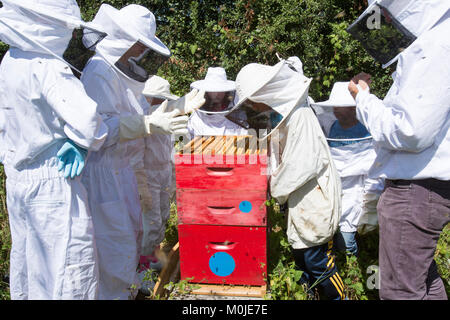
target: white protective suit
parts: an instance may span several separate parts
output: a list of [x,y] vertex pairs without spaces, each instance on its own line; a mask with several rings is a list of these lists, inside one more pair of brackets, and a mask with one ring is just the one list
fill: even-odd
[[[136,176],[138,181],[139,191],[141,198],[143,229],[141,256],[147,256],[153,254],[155,248],[163,241],[165,236],[166,224],[170,216],[170,195],[173,178],[174,137],[170,135],[154,134],[145,138],[145,148],[141,164],[135,167]],[[173,100],[179,99],[179,97],[171,94],[169,81],[157,76],[152,76],[145,84],[144,94],[150,102],[154,98]],[[156,111],[159,105],[150,106],[144,113],[151,114]]]
[[[166,223],[170,216],[170,191],[172,180],[172,160],[174,141],[170,135],[154,134],[145,138],[145,153],[143,159],[144,171],[145,185],[146,183],[147,194],[142,196],[143,210],[143,238],[141,255],[146,256],[152,254],[154,250],[165,238]],[[155,111],[158,106],[151,106],[148,114],[150,114]]]
[[[342,187],[342,214],[339,226],[341,232],[354,232],[358,231],[361,234],[374,230],[378,223],[376,207],[379,197],[384,187],[383,179],[371,179],[367,176],[370,169],[374,162],[376,155],[372,137],[357,139],[351,144],[343,145],[335,147],[330,147],[331,154],[341,179]],[[337,120],[333,112],[333,108],[346,107],[354,107],[356,104],[352,96],[348,91],[348,82],[338,82],[334,84],[329,100],[312,104],[326,137],[329,137],[331,128]]]
[[[142,165],[144,146],[144,139],[119,141],[119,118],[135,114],[144,114],[144,109],[149,107],[142,93],[145,83],[130,79],[116,67],[115,62],[139,39],[131,37],[132,32],[126,33],[110,14],[111,9],[103,4],[93,21],[107,29],[108,36],[96,47],[96,54],[86,65],[81,79],[89,95],[99,103],[98,112],[103,116],[110,127],[110,139],[105,143],[105,147],[98,152],[92,154],[84,173],[83,181],[90,195],[90,204],[93,214],[100,264],[100,276],[99,299],[128,299],[137,293],[129,288],[133,285],[140,287],[136,271],[139,259],[142,233],[142,217],[138,189],[134,168]],[[143,23],[139,27],[146,29],[141,33],[146,34],[149,23]],[[150,16],[149,10],[142,12],[143,17]],[[137,17],[129,16],[130,21]],[[120,10],[129,10],[129,6]]]
[[[285,117],[270,135],[271,165],[275,170],[271,173],[270,187],[271,195],[282,204],[288,201],[289,211],[287,233],[289,243],[295,249],[301,249],[320,245],[329,241],[337,229],[341,213],[341,185],[339,177],[331,157],[327,142],[317,119],[307,100],[310,80],[303,76],[301,65],[296,67],[297,71],[290,69],[284,60],[277,65],[272,67],[253,64],[248,65],[241,70],[236,78],[237,92],[241,100],[249,99],[254,102],[264,103]],[[256,91],[257,84],[251,79],[265,79],[274,69],[279,71],[265,84]],[[281,157],[273,156],[278,150]]]
[[[87,193],[79,178],[65,179],[58,169],[57,152],[68,138],[85,149],[98,150],[109,132],[96,112],[96,103],[87,96],[81,83],[72,73],[67,65],[33,44],[29,39],[44,45],[58,55],[62,55],[72,37],[72,29],[33,20],[26,10],[19,13],[10,8],[6,2],[0,12],[0,20],[12,25],[19,34],[0,24],[0,39],[10,45],[10,50],[5,54],[0,67],[0,84],[3,94],[0,103],[1,143],[2,161],[5,166],[6,176],[7,200],[12,240],[10,274],[11,299],[97,299],[98,279],[98,265],[91,214],[87,204]],[[22,1],[47,12],[80,19],[79,7],[74,0]]]
[[[340,177],[342,186],[342,215],[339,225],[341,232],[353,232],[358,231],[360,235],[376,229],[378,223],[376,207],[379,197],[384,187],[383,179],[372,179],[368,178],[368,173],[375,160],[376,155],[372,139],[360,141],[352,144],[336,147],[330,147],[330,151]],[[326,136],[328,136],[332,123],[328,124],[321,121],[321,116],[318,117]]]
[[[416,179],[433,178],[441,180],[450,180],[450,145],[449,121],[450,111],[450,39],[447,35],[450,28],[450,1],[435,1],[438,6],[439,11],[428,5],[429,0],[416,0],[414,5],[428,10],[427,14],[416,10],[404,15],[408,26],[417,33],[418,39],[398,56],[397,70],[393,75],[394,82],[383,101],[369,92],[360,90],[356,98],[357,106],[357,117],[371,133],[376,143],[377,158],[370,172],[371,177],[379,177],[391,179]],[[428,19],[414,18],[415,15],[424,16]],[[442,10],[442,6],[446,7],[448,11]]]

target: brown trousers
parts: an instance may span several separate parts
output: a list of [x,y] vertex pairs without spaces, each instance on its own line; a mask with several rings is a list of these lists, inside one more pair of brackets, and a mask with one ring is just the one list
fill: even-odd
[[433,179],[423,180],[387,180],[385,189],[381,197],[377,208],[379,219],[380,232],[379,255],[380,279],[380,299],[395,300],[399,299],[418,300],[447,300],[444,284],[437,271],[434,255],[439,237],[444,227],[450,220],[450,181],[441,181]]

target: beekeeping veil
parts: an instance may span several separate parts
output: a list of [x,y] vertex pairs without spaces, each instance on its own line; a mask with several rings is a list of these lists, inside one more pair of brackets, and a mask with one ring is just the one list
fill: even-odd
[[[146,8],[142,6],[134,4],[127,5],[119,10],[107,4],[102,4],[93,21],[95,23],[102,26],[109,35],[96,47],[96,52],[103,56],[107,62],[119,70],[128,77],[134,80],[144,83],[149,79],[149,77],[156,74],[160,66],[170,57],[171,53],[169,49],[155,36],[156,28],[156,21],[153,13]],[[87,36],[84,41],[89,41]]]
[[75,0],[24,0],[18,1],[2,0],[3,7],[0,10],[0,39],[12,47],[16,47],[24,51],[38,52],[51,55],[67,64],[81,75],[81,71],[84,66],[79,64],[80,59],[84,53],[88,52],[86,45],[82,41],[82,37],[83,33],[90,34],[91,45],[94,45],[101,41],[106,35],[99,26],[89,22],[85,22],[81,19],[80,10]]
[[[297,106],[303,105],[307,105],[309,87],[311,80],[303,75],[302,64],[300,60],[296,57],[292,57],[287,60],[282,60],[274,66],[263,65],[255,63],[249,64],[242,68],[238,74],[236,80],[236,89],[239,100],[227,116],[228,119],[247,129],[253,128],[260,133],[259,138],[264,139],[268,137],[274,130],[278,128]],[[255,110],[248,102],[263,103],[269,107],[265,110]]]
[[362,45],[374,59],[382,63],[384,69],[398,60],[398,56],[405,50],[419,37],[425,32],[431,29],[450,9],[450,1],[446,0],[377,0],[375,1],[369,1],[369,6],[363,13],[347,30],[356,40],[360,41]]
[[[227,114],[233,106],[235,95],[236,86],[234,81],[228,80],[225,69],[221,67],[209,67],[206,75],[204,79],[196,81],[191,84],[191,89],[203,90],[208,94],[205,94],[205,102],[203,106],[196,111],[208,114]],[[222,93],[223,98],[219,99],[212,99],[208,93]]]

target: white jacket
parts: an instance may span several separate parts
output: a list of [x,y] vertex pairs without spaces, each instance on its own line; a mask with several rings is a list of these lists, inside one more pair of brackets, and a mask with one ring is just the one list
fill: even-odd
[[[341,214],[341,182],[332,159],[327,142],[317,119],[311,108],[303,106],[294,109],[290,115],[279,128],[281,161],[277,164],[270,181],[271,195],[281,203],[288,201],[289,211],[287,235],[289,242],[295,250],[316,246],[328,242],[333,236],[338,227]],[[271,150],[278,148],[274,144],[276,140],[276,131],[272,133],[271,144]],[[275,160],[271,157],[271,163]]]
[[[59,143],[68,138],[80,146],[92,150],[98,150],[102,145],[107,137],[108,129],[96,112],[97,104],[88,97],[81,83],[72,73],[71,69],[64,63],[54,57],[38,46],[34,45],[32,41],[39,43],[58,55],[62,55],[68,45],[72,35],[72,29],[49,24],[39,24],[34,21],[32,16],[11,9],[4,6],[0,13],[0,19],[9,23],[17,31],[15,32],[3,25],[0,26],[0,38],[10,46],[10,50],[5,54],[0,67],[0,86],[3,90],[2,98],[0,102],[0,124],[3,137],[1,142],[8,145],[1,146],[3,162],[14,167],[19,170],[32,163],[35,158],[53,145]],[[68,6],[67,15],[79,13],[70,9],[78,6]],[[58,11],[64,11],[63,7]]]
[[450,180],[450,135],[449,131],[450,121],[450,38],[447,33],[450,28],[450,19],[447,18],[432,29],[424,33],[409,47],[400,55],[396,71],[393,76],[394,82],[384,100],[380,100],[375,95],[360,91],[356,97],[357,107],[357,117],[368,129],[376,142],[377,156],[375,163],[370,172],[370,176],[375,178],[379,177],[391,179],[415,179],[434,178],[442,180]]

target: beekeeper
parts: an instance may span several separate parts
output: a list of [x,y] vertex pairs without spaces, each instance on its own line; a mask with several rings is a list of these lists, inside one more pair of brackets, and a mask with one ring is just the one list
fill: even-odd
[[143,6],[131,4],[119,10],[107,4],[102,4],[93,22],[105,28],[108,36],[96,46],[96,53],[86,65],[81,79],[90,97],[98,103],[98,111],[108,125],[110,134],[102,149],[91,154],[83,176],[83,182],[91,196],[89,202],[93,215],[100,265],[100,276],[99,299],[124,299],[133,298],[140,286],[136,271],[139,260],[142,232],[142,218],[137,183],[133,168],[136,164],[133,159],[139,158],[138,154],[144,150],[144,138],[153,134],[187,134],[187,116],[176,117],[190,111],[204,103],[202,94],[195,91],[169,104],[165,103],[150,115],[145,115],[144,110],[149,106],[142,93],[146,82],[150,75],[155,74],[160,66],[170,55],[170,50],[155,36],[156,24],[154,15]]
[[247,130],[225,118],[225,114],[228,113],[234,104],[236,86],[234,81],[228,80],[225,69],[221,67],[209,67],[206,75],[204,79],[196,81],[191,84],[191,89],[205,90],[205,98],[206,102],[203,106],[195,111],[191,116],[188,123],[188,128],[191,138],[195,136],[235,135],[247,135]]
[[80,81],[73,74],[68,63],[62,58],[76,28],[83,28],[86,24],[81,20],[79,8],[75,0],[38,0],[8,1],[2,0],[3,6],[0,10],[0,39],[11,47],[2,60],[0,68],[0,84],[1,92],[0,109],[2,162],[6,173],[7,204],[11,230],[12,246],[10,254],[10,289],[11,299],[96,299],[98,291],[98,266],[92,221],[86,191],[78,177],[83,168],[87,150],[98,150],[107,138],[108,129],[96,112],[96,103],[87,96]]
[[335,245],[338,249],[354,255],[358,255],[358,245],[356,241],[356,233],[363,234],[373,230],[377,227],[377,221],[376,204],[384,185],[381,179],[374,180],[367,177],[368,171],[374,162],[376,155],[371,136],[365,127],[357,120],[355,108],[356,103],[348,90],[348,82],[335,82],[328,100],[312,104],[313,108],[319,109],[316,113],[329,144],[332,157],[341,178],[342,190],[342,214],[338,231],[335,237]]
[[[261,124],[257,129],[261,141],[270,137],[271,165],[275,170],[271,173],[270,188],[271,195],[281,204],[287,202],[289,207],[287,233],[288,240],[292,247],[295,260],[299,268],[304,271],[303,278],[310,286],[316,281],[329,299],[345,299],[343,283],[338,273],[332,253],[333,236],[338,227],[341,209],[341,186],[339,177],[331,157],[327,142],[315,115],[308,103],[308,91],[311,80],[303,75],[302,62],[296,57],[292,57],[287,60],[282,60],[274,66],[270,66],[253,63],[242,68],[235,79],[239,101],[227,117],[231,119],[246,119],[247,127],[252,124]],[[279,149],[279,158],[275,153]],[[268,129],[264,131],[263,125]]]
[[350,33],[357,35],[372,56],[386,66],[397,62],[396,71],[393,75],[393,84],[383,101],[369,92],[370,75],[360,74],[351,81],[349,89],[356,101],[356,111],[358,119],[370,132],[376,144],[377,157],[369,175],[386,179],[386,188],[381,197],[378,206],[380,233],[379,264],[380,270],[380,299],[447,299],[445,288],[433,258],[439,237],[444,226],[449,222],[450,206],[450,120],[450,38],[445,36],[450,28],[450,2],[445,0],[372,1],[371,5],[349,29]]
[[[166,224],[170,216],[170,195],[172,180],[174,141],[174,135],[155,134],[145,138],[145,146],[143,162],[141,166],[135,169],[140,195],[142,211],[143,230],[142,245],[140,256],[140,262],[139,279],[147,278],[146,273],[148,269],[160,271],[162,267],[160,244],[165,239]],[[169,81],[155,75],[146,81],[143,93],[149,104],[148,114],[154,113],[165,100],[172,101],[179,99],[179,97],[171,93]],[[148,287],[152,285],[142,280],[141,291],[146,294],[150,294]]]

